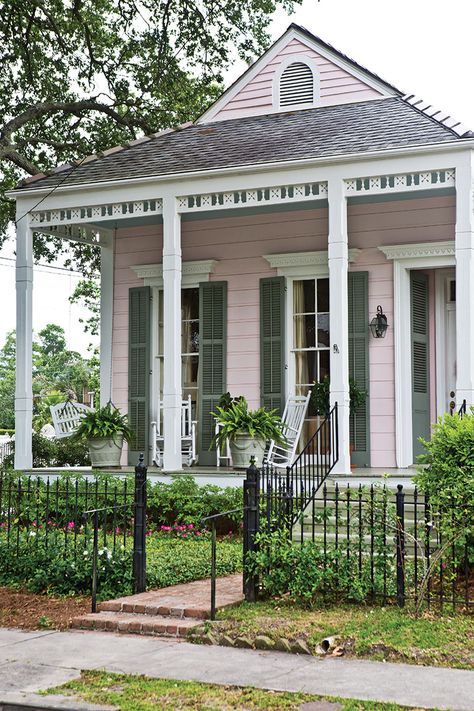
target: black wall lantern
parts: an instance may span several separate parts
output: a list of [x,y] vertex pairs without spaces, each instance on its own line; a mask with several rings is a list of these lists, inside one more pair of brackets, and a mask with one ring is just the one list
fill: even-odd
[[370,327],[372,334],[374,338],[384,338],[388,327],[387,318],[383,312],[382,308],[379,304],[377,307],[377,312],[376,316],[372,319],[370,323]]

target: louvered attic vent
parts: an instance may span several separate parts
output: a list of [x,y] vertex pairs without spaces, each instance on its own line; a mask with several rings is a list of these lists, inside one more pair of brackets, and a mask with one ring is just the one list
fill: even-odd
[[283,72],[280,79],[280,107],[307,104],[312,105],[314,100],[314,82],[312,70],[308,65],[302,62],[292,62]]

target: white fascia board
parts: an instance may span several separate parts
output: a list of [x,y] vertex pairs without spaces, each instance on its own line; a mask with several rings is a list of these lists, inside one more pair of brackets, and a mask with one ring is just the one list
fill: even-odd
[[382,80],[378,81],[362,70],[355,67],[349,60],[345,60],[336,53],[321,45],[316,40],[312,40],[296,28],[291,28],[254,63],[232,86],[227,89],[219,99],[196,120],[197,124],[211,122],[222,109],[227,104],[250,82],[257,76],[259,72],[277,56],[282,49],[295,38],[300,42],[340,68],[349,73],[371,88],[381,93],[383,97],[396,96],[396,91],[389,91],[386,85]]
[[[454,155],[461,151],[474,150],[474,139],[458,140],[433,146],[421,144],[413,147],[398,149],[389,149],[362,154],[346,154],[339,156],[282,161],[271,163],[249,165],[146,177],[127,180],[125,179],[75,185],[65,185],[52,190],[51,186],[42,189],[30,188],[25,195],[25,190],[17,189],[7,192],[6,196],[13,199],[30,198],[31,210],[38,197],[51,197],[89,191],[92,195],[88,204],[92,205],[115,200],[130,200],[161,197],[166,194],[180,195],[185,192],[224,191],[228,189],[222,182],[222,178],[247,175],[248,181],[260,174],[267,173],[270,179],[278,170],[286,170],[288,180],[291,171],[295,171],[295,177],[291,176],[291,182],[305,182],[300,171],[304,168],[325,168],[318,175],[315,171],[309,179],[314,182],[327,179],[328,175],[335,172],[344,179],[356,177],[368,177],[382,173],[386,174],[407,171],[420,171],[432,169],[447,169],[455,167]],[[419,165],[407,165],[404,161],[412,156],[426,158],[426,162]],[[201,190],[198,181],[211,181],[216,178],[216,188],[207,186]],[[445,154],[443,161],[439,163],[433,160],[429,163],[430,156],[434,157]],[[111,192],[110,197],[104,197],[103,191],[115,190],[123,191],[117,195]],[[75,201],[61,202],[59,206],[75,206]],[[364,166],[371,163],[375,165],[368,171],[364,172]],[[52,208],[54,204],[48,203],[47,208],[44,204],[37,206],[43,209]],[[250,182],[244,184],[240,183],[240,190],[250,186]],[[263,179],[259,178],[254,187],[260,187]],[[142,187],[152,186],[146,192],[138,190]],[[190,189],[182,183],[194,182]],[[137,188],[137,192],[132,192],[132,188]]]
[[[291,277],[310,276],[328,276],[328,250],[321,251],[287,253],[264,255],[264,259],[269,263],[272,268],[276,269],[279,276]],[[360,253],[361,249],[348,249],[348,261],[351,262],[355,261]]]

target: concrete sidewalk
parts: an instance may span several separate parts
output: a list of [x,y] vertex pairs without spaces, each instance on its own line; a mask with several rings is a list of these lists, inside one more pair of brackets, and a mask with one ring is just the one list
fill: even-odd
[[0,629],[0,701],[7,694],[38,691],[78,677],[80,669],[102,669],[112,672],[143,674],[150,677],[198,681],[230,685],[248,686],[285,691],[298,691],[366,700],[393,702],[406,706],[467,711],[474,711],[474,671],[428,667],[335,658],[317,658],[281,653],[195,645],[173,639],[168,640],[129,635],[121,636],[109,633],[72,631],[68,632],[24,632],[17,630]]

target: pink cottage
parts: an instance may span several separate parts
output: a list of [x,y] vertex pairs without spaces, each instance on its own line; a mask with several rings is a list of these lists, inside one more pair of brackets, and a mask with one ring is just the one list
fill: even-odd
[[[16,468],[31,468],[31,430],[32,235],[35,231],[100,245],[102,254],[101,285],[101,403],[111,400],[128,414],[136,436],[134,450],[124,454],[134,465],[138,451],[146,452],[151,463],[155,426],[162,408],[165,471],[181,471],[181,402],[190,396],[197,425],[197,460],[200,466],[216,464],[216,455],[209,447],[214,425],[211,413],[223,392],[245,396],[251,404],[282,408],[289,395],[307,392],[313,383],[329,376],[331,404],[338,403],[339,456],[335,473],[349,474],[352,460],[357,467],[410,468],[436,416],[474,399],[474,135],[445,114],[400,91],[299,26],[294,25],[194,123],[140,139],[15,189],[18,215],[29,214],[17,226],[17,331]],[[352,377],[369,395],[354,415],[349,410],[349,384]],[[389,323],[384,337],[369,326],[380,306]],[[315,425],[314,413],[309,409],[302,439],[310,437]]]

